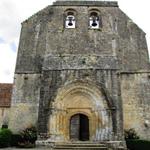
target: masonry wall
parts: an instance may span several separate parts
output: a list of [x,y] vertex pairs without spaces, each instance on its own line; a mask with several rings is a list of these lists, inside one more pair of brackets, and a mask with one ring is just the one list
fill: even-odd
[[134,128],[139,136],[143,139],[150,139],[150,77],[150,73],[138,72],[140,73],[123,73],[121,76],[121,89],[123,104],[124,123],[124,128],[127,129]]
[[11,129],[15,132],[17,132],[25,128],[32,126],[36,126],[37,122],[38,115],[38,111],[40,94],[40,75],[38,74],[22,74],[18,75],[15,75],[14,85],[13,90],[12,97],[12,101],[10,111],[11,112],[9,116],[9,128]]
[[[41,11],[37,13],[27,20],[22,23],[22,28],[20,40],[19,49],[16,68],[16,73],[37,73],[41,72],[43,65],[43,60],[51,61],[51,59],[57,61],[57,63],[62,63],[65,58],[65,63],[70,64],[68,56],[71,60],[78,61],[78,57],[88,57],[88,55],[97,56],[106,56],[110,58],[117,57],[119,62],[118,67],[123,70],[132,70],[147,69],[149,61],[147,47],[145,37],[145,33],[130,19],[117,7],[109,7],[109,5],[106,7],[84,6],[56,6],[49,6]],[[90,9],[95,9],[99,10],[102,20],[102,28],[99,30],[90,30],[88,26],[88,13]],[[64,29],[64,12],[69,8],[73,9],[77,12],[76,19],[76,29]],[[96,64],[100,64],[97,61]],[[80,68],[80,66],[77,67]]]
[[7,124],[8,124],[9,120],[9,116],[10,108],[8,107],[0,107],[0,127],[2,127],[2,125]]

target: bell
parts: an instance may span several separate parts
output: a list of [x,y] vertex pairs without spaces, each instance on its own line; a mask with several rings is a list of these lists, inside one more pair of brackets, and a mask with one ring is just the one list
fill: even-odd
[[68,26],[72,26],[73,24],[71,19],[68,24]]
[[96,20],[93,20],[92,26],[95,26],[93,27],[97,26]]
[[69,17],[68,22],[69,20],[68,26],[72,26],[73,25],[72,20],[73,22],[73,18],[71,17]]

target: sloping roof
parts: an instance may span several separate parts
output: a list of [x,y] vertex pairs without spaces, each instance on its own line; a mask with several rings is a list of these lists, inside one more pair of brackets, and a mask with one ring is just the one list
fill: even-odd
[[11,103],[12,90],[13,84],[10,84],[0,83],[0,107],[10,107]]

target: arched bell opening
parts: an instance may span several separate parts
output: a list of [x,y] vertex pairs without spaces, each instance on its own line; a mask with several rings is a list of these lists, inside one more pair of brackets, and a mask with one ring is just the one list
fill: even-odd
[[65,28],[75,28],[76,26],[76,11],[72,9],[68,9],[67,11],[66,9],[65,16]]
[[80,114],[76,114],[72,116],[71,115],[70,122],[70,140],[79,141],[88,141],[89,139],[89,120],[88,116],[78,113]]
[[94,29],[98,29],[102,27],[102,23],[100,15],[100,12],[97,10],[90,10],[89,13],[89,28]]

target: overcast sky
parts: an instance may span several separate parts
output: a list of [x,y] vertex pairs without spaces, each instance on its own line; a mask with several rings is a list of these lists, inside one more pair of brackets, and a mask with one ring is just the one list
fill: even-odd
[[[55,0],[0,0],[0,83],[12,83],[13,81],[14,72],[16,60],[18,45],[20,33],[21,26],[21,22],[23,21],[33,14],[42,9],[48,5],[53,4],[51,3]],[[149,0],[144,0],[140,1],[136,0],[118,0],[119,6],[140,28],[142,28],[147,35],[147,42],[150,50],[150,16],[149,18],[150,12],[150,4]]]

